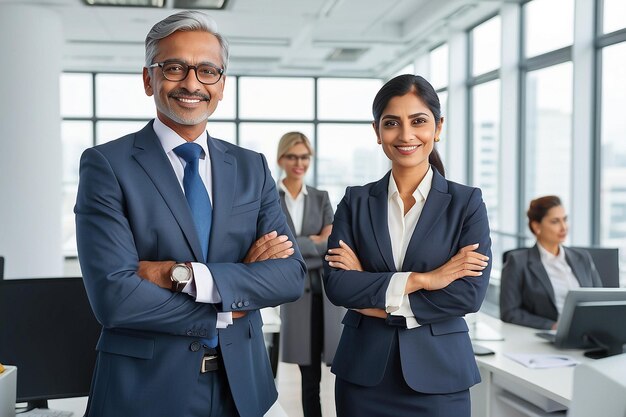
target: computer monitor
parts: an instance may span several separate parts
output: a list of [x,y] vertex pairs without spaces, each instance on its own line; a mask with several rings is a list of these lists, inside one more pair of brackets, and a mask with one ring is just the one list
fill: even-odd
[[581,288],[569,292],[565,300],[563,311],[559,320],[554,345],[559,348],[590,349],[585,355],[594,358],[610,356],[623,353],[623,347],[626,343],[626,289],[620,288]]
[[91,310],[81,278],[51,278],[47,279],[15,279],[0,281],[0,362],[17,366],[17,402],[28,402],[28,409],[36,407],[46,408],[48,399],[76,397],[88,395],[96,357],[96,345],[101,329]]

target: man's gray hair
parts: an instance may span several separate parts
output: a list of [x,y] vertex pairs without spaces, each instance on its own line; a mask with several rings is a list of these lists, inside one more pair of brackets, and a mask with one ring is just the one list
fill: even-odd
[[147,35],[145,42],[145,66],[148,67],[155,62],[153,61],[158,52],[158,45],[159,41],[177,31],[204,31],[213,34],[218,40],[221,47],[222,63],[224,71],[226,71],[229,55],[229,48],[227,40],[217,32],[217,24],[211,17],[201,12],[188,10],[174,14],[155,24]]

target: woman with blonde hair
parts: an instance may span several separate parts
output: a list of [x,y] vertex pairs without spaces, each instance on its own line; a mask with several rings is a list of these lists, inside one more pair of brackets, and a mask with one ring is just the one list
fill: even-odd
[[313,154],[313,148],[308,138],[302,132],[288,132],[282,136],[278,146],[277,161],[285,175],[277,182],[282,207],[287,217],[288,224],[295,236],[308,270],[308,275],[303,296],[299,300],[281,306],[281,336],[280,340],[281,360],[285,362],[298,364],[302,375],[302,404],[305,417],[321,417],[320,395],[321,365],[322,360],[329,366],[332,362],[341,332],[341,318],[345,310],[331,304],[325,296],[322,283],[323,257],[327,248],[327,240],[332,228],[333,212],[327,192],[308,186],[304,182]]

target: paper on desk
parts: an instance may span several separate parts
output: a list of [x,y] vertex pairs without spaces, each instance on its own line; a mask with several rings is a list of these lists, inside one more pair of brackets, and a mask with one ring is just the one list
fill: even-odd
[[571,357],[566,355],[544,354],[507,353],[504,355],[526,367],[538,369],[574,366],[580,362]]

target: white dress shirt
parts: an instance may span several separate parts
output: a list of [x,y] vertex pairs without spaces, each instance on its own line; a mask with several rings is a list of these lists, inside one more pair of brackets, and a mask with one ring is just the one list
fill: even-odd
[[547,250],[538,242],[537,243],[540,255],[541,261],[546,271],[554,290],[555,300],[556,305],[559,316],[561,315],[565,299],[569,290],[579,288],[580,285],[571,268],[567,262],[565,256],[565,252],[562,246],[559,245],[559,253],[555,256]]
[[285,191],[285,203],[295,229],[294,231],[296,236],[300,236],[302,231],[302,227],[304,212],[304,201],[305,197],[308,193],[305,185],[303,184],[295,199],[293,198],[281,179],[278,183],[281,190]]
[[[193,274],[192,280],[184,287],[183,292],[193,296],[198,302],[209,303],[219,303],[222,301],[210,271],[206,265],[202,263],[192,262]],[[161,122],[158,117],[154,119],[153,128],[175,172],[184,194],[183,178],[186,162],[174,152],[173,148],[188,142],[170,128]],[[203,182],[212,201],[212,183],[211,166],[207,138],[207,133],[203,132],[200,136],[192,141],[202,147],[204,154],[199,161],[199,174]],[[224,313],[217,312],[217,328],[224,328],[232,323],[232,313],[228,312]]]
[[[424,178],[413,193],[415,203],[405,215],[403,202],[400,195],[392,173],[390,177],[388,188],[388,225],[394,261],[397,270],[401,271],[409,243],[419,219],[432,185],[433,171],[430,167]],[[392,277],[386,292],[386,312],[393,315],[406,317],[406,324],[409,329],[420,326],[411,309],[408,295],[404,293],[408,278],[412,271],[395,273]]]

